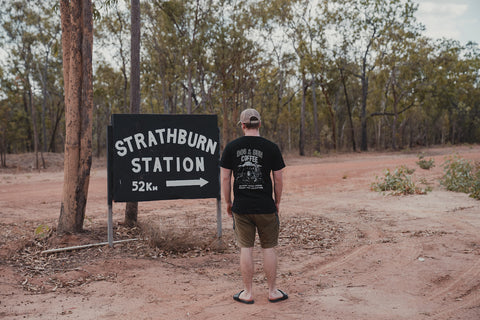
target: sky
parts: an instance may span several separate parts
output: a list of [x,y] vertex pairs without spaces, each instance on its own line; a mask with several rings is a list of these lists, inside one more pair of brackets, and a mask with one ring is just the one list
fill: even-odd
[[[417,20],[426,26],[425,35],[431,38],[436,39],[446,38],[460,41],[461,46],[470,41],[475,41],[480,47],[480,0],[412,0],[420,5],[416,14]],[[6,52],[0,48],[0,59],[4,59]]]
[[463,46],[469,41],[473,41],[480,45],[480,0],[413,0],[420,5],[416,15],[419,22],[426,26],[425,35],[433,39],[444,38],[458,40]]

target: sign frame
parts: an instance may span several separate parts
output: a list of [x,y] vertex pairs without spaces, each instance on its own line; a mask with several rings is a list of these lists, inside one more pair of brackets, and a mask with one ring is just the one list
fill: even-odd
[[217,115],[176,115],[154,114],[112,114],[111,123],[107,128],[107,187],[108,215],[108,244],[113,247],[113,215],[112,208],[113,202],[130,202],[157,201],[175,199],[198,199],[217,198],[217,235],[220,239],[222,234],[221,217],[220,158],[220,141]]

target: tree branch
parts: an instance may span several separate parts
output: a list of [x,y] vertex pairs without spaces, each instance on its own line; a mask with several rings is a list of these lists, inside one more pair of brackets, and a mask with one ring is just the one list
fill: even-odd
[[[388,112],[376,112],[369,115],[372,116],[393,116],[397,115],[394,113]],[[397,113],[398,116],[400,114],[401,114],[409,109],[414,106],[414,102],[412,102],[412,103]]]

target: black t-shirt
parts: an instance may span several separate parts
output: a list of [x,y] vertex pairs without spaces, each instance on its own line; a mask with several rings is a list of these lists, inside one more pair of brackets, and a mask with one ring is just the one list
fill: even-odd
[[227,144],[223,152],[221,160],[221,167],[232,170],[234,177],[234,188],[233,186],[234,198],[232,211],[238,214],[266,214],[276,212],[276,207],[272,195],[273,191],[271,177],[271,171],[277,171],[285,167],[284,161],[278,146],[274,143],[262,137],[256,136],[243,136]]

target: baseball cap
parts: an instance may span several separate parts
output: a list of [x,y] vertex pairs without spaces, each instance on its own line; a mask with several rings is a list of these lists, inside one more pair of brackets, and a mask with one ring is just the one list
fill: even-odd
[[247,124],[256,124],[260,122],[261,118],[259,113],[255,109],[249,108],[250,109],[245,109],[240,115],[240,120],[238,123],[238,124],[242,123]]

